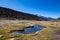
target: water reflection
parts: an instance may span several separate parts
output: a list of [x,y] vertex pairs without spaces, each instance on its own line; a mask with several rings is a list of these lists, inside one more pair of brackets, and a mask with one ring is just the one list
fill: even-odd
[[34,33],[37,31],[38,31],[44,28],[43,26],[39,25],[33,25],[35,26],[30,26],[25,28],[22,30],[13,30],[8,33],[15,34],[23,34]]

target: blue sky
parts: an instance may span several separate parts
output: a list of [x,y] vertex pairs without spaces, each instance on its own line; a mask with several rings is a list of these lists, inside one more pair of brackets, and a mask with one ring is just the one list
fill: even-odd
[[0,6],[3,7],[10,8],[15,10],[24,12],[36,15],[48,17],[51,17],[55,18],[60,17],[60,0],[0,0]]

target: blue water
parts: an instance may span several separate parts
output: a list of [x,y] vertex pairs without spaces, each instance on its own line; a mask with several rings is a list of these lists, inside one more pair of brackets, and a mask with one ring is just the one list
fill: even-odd
[[20,30],[13,30],[9,32],[12,34],[23,34],[34,33],[44,28],[43,26],[39,25],[33,25],[35,26],[24,28],[26,29]]

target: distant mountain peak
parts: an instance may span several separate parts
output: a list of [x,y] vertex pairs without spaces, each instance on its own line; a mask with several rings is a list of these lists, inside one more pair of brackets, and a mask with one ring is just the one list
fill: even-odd
[[44,19],[43,19],[38,16],[31,14],[26,13],[13,10],[8,8],[2,7],[0,7],[0,18],[10,19],[14,19],[25,20],[46,20]]
[[1,7],[0,5],[0,8],[8,8],[6,7]]
[[49,19],[39,16],[35,15],[22,12],[20,12],[15,10],[9,9],[11,8],[0,7],[0,20],[1,18],[8,19],[12,19],[25,20],[40,20],[38,21],[43,20],[47,21]]

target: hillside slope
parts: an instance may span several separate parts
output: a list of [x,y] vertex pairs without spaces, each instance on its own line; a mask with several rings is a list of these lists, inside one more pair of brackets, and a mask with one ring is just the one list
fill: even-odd
[[7,19],[13,19],[26,20],[47,20],[47,19],[40,17],[36,15],[26,13],[13,10],[8,8],[0,7],[0,19],[4,19],[2,18]]

